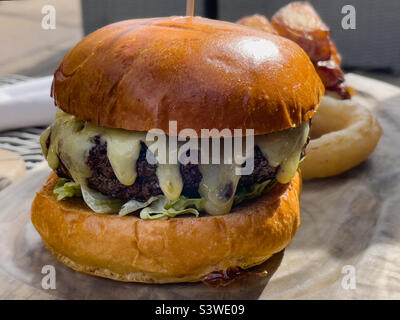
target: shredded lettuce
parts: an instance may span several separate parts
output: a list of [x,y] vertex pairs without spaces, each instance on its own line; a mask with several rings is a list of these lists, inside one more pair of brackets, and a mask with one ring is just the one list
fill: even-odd
[[[123,204],[120,200],[111,198],[89,188],[81,186],[73,181],[65,179],[60,179],[54,188],[54,192],[57,196],[57,200],[63,200],[69,197],[82,197],[87,205],[96,213],[118,213],[121,217],[140,210],[140,218],[150,220],[164,220],[185,214],[194,214],[197,218],[204,209],[205,198],[187,198],[181,195],[176,201],[169,201],[166,197],[162,195],[150,197],[147,201],[143,202],[135,200],[131,200]],[[267,180],[265,182],[253,185],[249,190],[239,190],[234,197],[234,203],[235,205],[247,200],[255,198],[265,193],[272,188],[277,180]]]
[[121,217],[142,209],[139,216],[143,219],[158,219],[163,220],[184,214],[189,214],[199,215],[199,211],[203,210],[203,205],[204,199],[192,199],[182,196],[178,199],[174,201],[170,201],[164,196],[160,195],[149,198],[146,202],[142,202],[135,200],[131,200],[123,204],[120,200],[111,198],[89,188],[81,186],[77,183],[71,180],[65,179],[60,179],[57,183],[53,191],[57,196],[57,200],[63,200],[70,197],[82,197],[87,205],[96,213],[115,213],[117,212]]
[[121,209],[122,203],[119,199],[112,199],[104,195],[99,192],[93,190],[86,187],[81,186],[82,194],[83,198],[85,202],[94,212],[99,213],[113,213],[117,212]]
[[182,196],[178,199],[174,201],[170,201],[164,196],[159,196],[151,197],[145,202],[141,202],[134,200],[132,200],[124,204],[119,212],[119,216],[123,216],[132,212],[142,209],[140,212],[140,217],[144,219],[156,220],[155,219],[163,220],[174,217],[178,215],[187,214],[189,213],[194,215],[199,216],[199,211],[203,210],[204,199],[192,199]]
[[140,213],[140,219],[159,220],[167,220],[168,218],[172,218],[178,215],[187,214],[193,214],[197,217],[199,216],[199,212],[197,208],[187,207],[185,206],[201,206],[201,199],[186,199],[185,197],[181,196],[178,200],[170,202],[165,196],[159,196],[157,200],[153,202],[148,206],[142,209]]
[[267,180],[261,183],[254,184],[249,190],[238,190],[234,197],[234,205],[236,205],[246,200],[253,199],[260,196],[268,191],[275,185],[276,181],[276,179],[272,179],[274,180]]
[[60,179],[56,184],[54,189],[53,191],[56,196],[57,196],[57,200],[63,200],[70,197],[81,197],[82,195],[80,185],[76,183],[73,181],[66,179]]
[[205,210],[204,209],[204,205],[205,199],[203,198],[186,198],[185,196],[181,195],[178,199],[174,201],[170,201],[165,205],[166,209],[182,210],[190,207],[195,208],[199,211]]
[[154,196],[150,198],[145,202],[141,202],[136,200],[132,200],[124,204],[120,210],[118,215],[123,216],[141,209],[140,214],[141,219],[149,219],[153,220],[158,219],[167,219],[178,215],[190,213],[199,216],[199,211],[203,210],[203,205],[204,199],[190,199],[180,195],[180,198],[174,201],[170,201],[164,196],[160,195],[158,196]]
[[146,207],[156,200],[158,200],[158,197],[153,197],[155,196],[151,197],[145,202],[141,202],[136,200],[131,200],[122,205],[122,206],[118,213],[120,217],[121,216],[124,216],[130,213],[134,212],[138,210]]

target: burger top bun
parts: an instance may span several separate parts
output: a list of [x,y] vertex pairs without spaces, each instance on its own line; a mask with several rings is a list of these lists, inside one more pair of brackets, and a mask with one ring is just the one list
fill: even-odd
[[306,53],[292,41],[241,25],[197,17],[169,17],[165,18],[138,19],[123,21],[106,26],[89,35],[76,45],[64,58],[54,73],[52,92],[56,105],[66,112],[100,126],[142,131],[158,128],[168,132],[169,120],[177,120],[178,131],[190,127],[200,136],[200,129],[253,129],[256,135],[268,133],[289,128],[310,118],[324,93],[324,87]]

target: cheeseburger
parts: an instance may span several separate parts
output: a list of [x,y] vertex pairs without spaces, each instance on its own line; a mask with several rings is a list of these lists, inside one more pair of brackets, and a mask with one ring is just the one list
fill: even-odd
[[[80,272],[121,281],[159,283],[200,281],[218,273],[228,277],[265,261],[288,245],[300,225],[299,200],[301,177],[297,170],[307,144],[311,119],[324,93],[323,85],[306,53],[295,43],[279,36],[236,24],[197,17],[169,17],[122,21],[99,29],[82,40],[64,58],[55,72],[52,87],[52,97],[59,110],[53,124],[40,136],[43,152],[53,172],[32,204],[32,222],[48,249],[63,263]],[[235,161],[238,151],[232,151],[231,161],[201,161],[204,153],[224,153],[228,141],[241,141],[250,152],[242,153],[242,161]],[[171,151],[166,162],[160,160],[161,151],[154,148],[155,143],[180,151],[177,161],[171,161]],[[154,131],[167,133],[166,139],[154,138]],[[171,133],[171,123],[176,130]]]

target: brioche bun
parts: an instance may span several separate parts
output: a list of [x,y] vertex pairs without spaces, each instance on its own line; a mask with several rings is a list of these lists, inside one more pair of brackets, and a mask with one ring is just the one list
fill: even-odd
[[82,199],[76,198],[58,202],[53,191],[58,178],[53,172],[43,188],[36,196],[32,206],[32,222],[44,241],[48,249],[63,263],[80,272],[121,281],[129,281],[153,283],[186,282],[198,281],[211,272],[238,266],[245,269],[262,263],[275,253],[286,247],[296,232],[300,224],[299,205],[299,196],[301,185],[300,173],[296,174],[290,184],[276,186],[267,194],[253,201],[234,208],[231,213],[223,216],[185,217],[175,218],[163,221],[155,220],[143,220],[134,216],[103,215],[95,213],[87,207]]
[[311,118],[324,92],[324,87],[306,53],[295,42],[242,25],[196,17],[169,17],[160,18],[128,20],[112,24],[95,31],[80,42],[68,53],[55,71],[52,92],[56,105],[66,112],[100,126],[142,131],[158,128],[168,132],[169,120],[177,121],[178,130],[191,127],[199,135],[202,128],[214,129],[253,129],[256,135],[287,129]]

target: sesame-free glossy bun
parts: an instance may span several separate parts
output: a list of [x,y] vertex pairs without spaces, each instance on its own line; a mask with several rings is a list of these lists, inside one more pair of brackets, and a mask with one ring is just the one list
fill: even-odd
[[248,268],[262,263],[275,253],[286,247],[296,232],[300,224],[299,205],[299,196],[301,185],[301,178],[298,172],[290,184],[284,185],[279,184],[264,196],[234,208],[231,213],[222,216],[186,217],[173,218],[165,221],[153,220],[143,220],[133,215],[122,217],[117,215],[97,214],[90,210],[81,198],[73,198],[63,201],[57,201],[53,191],[58,178],[53,172],[42,190],[37,194],[32,206],[32,222],[50,251],[62,262],[77,271],[116,280],[154,283],[185,282],[199,281],[202,277],[214,271],[224,270],[233,267]]
[[76,45],[64,58],[54,74],[52,93],[56,105],[66,112],[100,126],[142,131],[158,128],[168,132],[169,120],[177,120],[178,129],[191,128],[199,135],[201,129],[254,129],[255,134],[264,134],[292,127],[312,117],[314,111],[318,106],[320,98],[324,93],[324,88],[308,56],[297,44],[280,36],[268,34],[242,25],[196,17],[169,17],[161,18],[126,20],[106,26],[89,35]]

